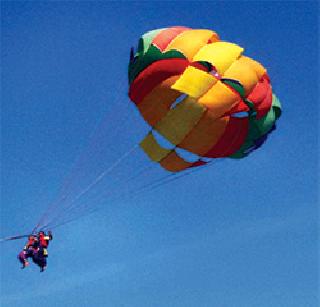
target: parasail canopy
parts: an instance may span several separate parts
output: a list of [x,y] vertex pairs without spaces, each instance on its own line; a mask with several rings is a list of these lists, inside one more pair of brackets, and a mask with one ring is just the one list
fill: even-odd
[[[140,146],[149,157],[168,171],[175,172],[206,164],[209,158],[242,158],[261,146],[275,127],[276,122],[281,114],[281,104],[273,93],[269,77],[265,68],[258,62],[243,55],[244,49],[238,45],[220,40],[216,32],[204,29],[194,29],[178,26],[168,28],[154,30],[146,33],[141,37],[136,52],[132,48],[128,70],[129,82],[129,97],[134,102],[145,121],[151,126],[151,130],[141,142]],[[159,135],[165,140],[165,144],[159,139]],[[183,157],[189,152],[188,158]]]

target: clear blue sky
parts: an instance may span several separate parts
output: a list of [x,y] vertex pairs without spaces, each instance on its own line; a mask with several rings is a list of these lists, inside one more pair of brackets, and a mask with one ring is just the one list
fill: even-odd
[[[319,203],[318,160],[319,47],[318,36],[318,2],[199,2],[93,2],[24,2],[2,1],[2,51],[2,154],[1,237],[29,232],[58,192],[59,188],[98,125],[105,117],[103,129],[98,128],[99,155],[94,159],[90,156],[81,170],[85,176],[74,177],[72,188],[75,195],[122,153],[140,140],[147,129],[127,97],[127,65],[130,48],[145,31],[175,25],[213,29],[218,32],[223,40],[237,43],[245,48],[245,53],[267,66],[275,92],[283,104],[283,115],[278,122],[278,128],[262,149],[242,161],[225,161],[147,193],[141,193],[135,198],[108,199],[101,191],[121,192],[139,183],[133,180],[114,182],[116,176],[130,176],[141,157],[132,156],[133,165],[122,165],[119,174],[112,173],[93,191],[102,196],[86,195],[84,201],[94,206],[101,202],[105,208],[100,212],[56,229],[50,249],[48,270],[41,275],[33,264],[23,272],[15,257],[25,242],[13,241],[1,244],[1,307],[40,306],[185,307],[315,307],[318,300],[318,207]],[[139,178],[141,183],[148,182],[155,173],[147,174]]]

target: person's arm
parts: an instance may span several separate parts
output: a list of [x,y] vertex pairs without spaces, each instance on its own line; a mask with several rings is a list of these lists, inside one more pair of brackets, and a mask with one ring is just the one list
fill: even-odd
[[48,231],[48,237],[47,235],[48,239],[48,240],[52,240],[53,239],[52,232],[50,231]]

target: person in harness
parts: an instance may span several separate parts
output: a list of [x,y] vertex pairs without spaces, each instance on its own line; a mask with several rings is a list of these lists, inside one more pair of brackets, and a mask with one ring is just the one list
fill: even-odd
[[18,258],[22,265],[22,269],[29,265],[28,258],[32,258],[33,262],[40,267],[40,272],[42,272],[46,269],[47,265],[47,261],[48,253],[47,249],[49,244],[49,241],[52,240],[52,234],[49,230],[47,236],[44,231],[40,231],[37,235],[33,235],[29,236],[28,241],[23,250],[19,253]]
[[28,257],[29,258],[33,256],[34,249],[38,244],[38,240],[37,236],[33,235],[28,236],[28,240],[22,251],[19,253],[18,258],[20,262],[22,265],[21,269],[23,269],[27,266],[29,265]]
[[39,244],[38,248],[34,251],[33,260],[40,268],[40,272],[42,272],[46,269],[47,265],[48,250],[47,250],[49,243],[52,239],[52,234],[49,230],[47,235],[42,231],[41,230],[38,234],[38,240]]

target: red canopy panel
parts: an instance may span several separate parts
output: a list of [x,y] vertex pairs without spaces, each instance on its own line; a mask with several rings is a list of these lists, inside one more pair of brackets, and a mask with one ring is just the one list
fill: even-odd
[[153,63],[140,73],[135,79],[131,85],[129,91],[129,97],[135,104],[139,104],[144,98],[147,94],[151,92],[153,88],[165,80],[173,76],[182,74],[189,64],[189,60],[178,58],[171,58],[157,61]]
[[236,118],[230,117],[230,120],[226,128],[224,133],[219,140],[204,156],[207,157],[212,158],[227,157],[236,152],[241,146],[244,142],[248,133],[249,123],[248,118]]
[[164,30],[157,34],[155,38],[153,39],[152,44],[159,48],[162,51],[164,51],[174,38],[177,36],[181,33],[187,30],[191,30],[190,28],[179,26],[175,26],[177,27],[172,27]]
[[247,98],[249,101],[253,102],[255,106],[255,110],[257,111],[257,119],[259,119],[266,115],[270,109],[272,104],[272,88],[270,84],[270,80],[267,74],[265,74],[259,81]]

